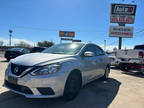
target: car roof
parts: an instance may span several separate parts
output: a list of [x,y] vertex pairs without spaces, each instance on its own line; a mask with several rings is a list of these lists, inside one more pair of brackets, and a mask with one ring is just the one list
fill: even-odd
[[[89,42],[68,42],[65,44],[69,43],[67,44],[71,43],[75,43],[84,44],[92,44],[96,45],[96,44]],[[64,44],[66,43],[62,43],[60,44]]]
[[11,49],[7,49],[10,50],[22,50],[26,48],[9,48]]

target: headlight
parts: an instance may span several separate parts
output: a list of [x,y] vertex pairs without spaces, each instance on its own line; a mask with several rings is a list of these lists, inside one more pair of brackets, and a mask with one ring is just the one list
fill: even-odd
[[40,75],[46,75],[58,72],[61,66],[61,64],[57,63],[56,64],[52,64],[40,67],[37,69],[31,72],[31,75],[35,75],[33,76]]

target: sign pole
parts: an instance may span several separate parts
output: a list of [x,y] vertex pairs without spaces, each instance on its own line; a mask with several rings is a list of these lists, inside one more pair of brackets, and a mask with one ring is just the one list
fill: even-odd
[[104,40],[104,51],[106,51],[106,40]]
[[121,49],[122,43],[122,37],[119,37],[119,45],[118,49]]
[[[119,37],[119,47],[118,47],[120,51],[122,44],[122,37]],[[123,26],[124,28],[125,24],[126,23],[119,23],[119,26]]]

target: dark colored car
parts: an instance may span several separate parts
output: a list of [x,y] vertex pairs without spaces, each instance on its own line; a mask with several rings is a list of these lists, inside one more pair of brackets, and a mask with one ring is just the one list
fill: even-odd
[[41,52],[47,48],[43,47],[34,47],[31,49],[31,53]]
[[9,60],[17,57],[24,54],[30,53],[30,50],[29,50],[25,48],[10,48],[12,49],[8,49],[5,53],[5,57],[9,62]]

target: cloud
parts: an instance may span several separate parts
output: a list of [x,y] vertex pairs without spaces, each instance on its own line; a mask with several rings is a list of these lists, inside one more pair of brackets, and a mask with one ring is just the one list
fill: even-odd
[[[30,41],[23,39],[12,38],[11,43],[12,41],[12,45],[14,45],[20,43],[22,41],[32,46],[35,46],[36,44],[36,42]],[[4,45],[9,45],[9,39],[1,38],[0,36],[0,41],[3,41],[4,43]]]

